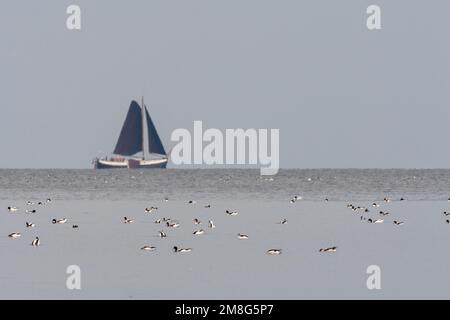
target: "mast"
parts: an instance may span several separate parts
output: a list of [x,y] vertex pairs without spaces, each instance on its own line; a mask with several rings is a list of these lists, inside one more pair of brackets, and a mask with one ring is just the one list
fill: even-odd
[[142,160],[145,160],[145,123],[145,114],[144,97],[142,96],[141,102],[142,122]]

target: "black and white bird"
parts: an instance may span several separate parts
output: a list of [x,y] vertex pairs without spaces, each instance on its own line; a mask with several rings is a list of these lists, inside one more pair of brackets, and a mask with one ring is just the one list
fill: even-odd
[[392,222],[396,225],[402,225],[405,223],[403,221],[399,221],[395,220]]
[[377,224],[382,223],[385,221],[382,219],[374,219],[370,218],[366,220],[370,223],[375,223]]
[[38,212],[34,209],[30,210],[26,210],[25,212],[29,214]]
[[180,226],[180,224],[176,222],[168,222],[170,221],[166,222],[166,226],[172,228],[176,228]]
[[335,252],[337,251],[337,247],[335,246],[331,247],[323,248],[319,249],[319,252]]
[[228,214],[230,216],[235,216],[239,214],[237,213],[239,212],[235,211],[226,210],[226,214]]
[[280,224],[285,225],[283,224],[287,224],[288,220],[286,219],[282,219],[280,222]]
[[237,236],[238,239],[241,240],[245,240],[249,239],[248,235],[242,234],[240,232]]
[[190,252],[193,250],[190,248],[179,248],[176,246],[174,246],[173,249],[174,252],[177,253],[185,253]]
[[302,199],[303,198],[299,196],[295,196],[288,202],[293,203],[297,202],[297,201]]
[[151,213],[159,209],[157,207],[153,207],[153,206],[149,208],[145,208],[145,212],[147,213]]
[[156,249],[156,247],[147,245],[146,245],[142,247],[141,246],[141,250],[148,251],[155,251]]
[[130,219],[126,217],[125,218],[124,216],[123,221],[125,224],[130,224],[136,222],[132,219]]
[[32,241],[31,246],[35,246],[36,247],[40,245],[40,241],[39,237],[37,237]]
[[34,205],[34,202],[31,201],[27,201],[27,205]]
[[297,195],[295,195],[290,201],[290,203],[295,203],[297,201],[302,199],[302,197]]
[[189,199],[188,204],[196,204],[196,201],[194,200],[190,200]]
[[16,232],[9,234],[8,237],[14,239],[20,238],[21,236],[21,234]]
[[164,202],[168,202],[169,200],[166,196],[163,200]]
[[368,211],[369,213],[369,209],[365,207],[359,206],[354,207],[351,209],[354,211],[359,211],[357,210],[362,211],[363,211],[367,213]]
[[213,221],[214,220],[209,220],[208,224],[209,228],[214,229],[216,227]]
[[29,228],[34,228],[35,226],[35,224],[33,223],[26,222],[26,227]]
[[389,215],[389,212],[379,211],[379,214],[383,216],[385,216]]
[[72,225],[72,229],[77,229],[80,227],[77,225]]
[[159,237],[163,238],[167,237],[166,233],[163,231],[159,231]]
[[211,208],[211,205],[209,204],[207,205],[205,205],[204,208]]
[[445,211],[442,213],[446,216],[450,216],[450,212]]
[[67,218],[63,218],[61,219],[53,219],[52,222],[54,224],[65,224],[67,222]]
[[201,224],[201,221],[197,218],[196,217],[193,221],[195,225],[197,225]]
[[282,251],[281,249],[269,249],[266,253],[266,254],[271,255],[279,255],[283,252]]
[[156,224],[160,224],[161,223],[161,219],[158,219],[153,222]]
[[197,230],[192,233],[195,235],[201,235],[205,233],[206,232],[202,229],[198,230]]
[[8,211],[11,212],[15,212],[19,211],[19,208],[15,207],[8,206]]

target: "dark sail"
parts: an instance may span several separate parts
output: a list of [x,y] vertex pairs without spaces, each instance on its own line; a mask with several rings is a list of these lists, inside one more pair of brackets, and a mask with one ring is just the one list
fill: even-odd
[[145,108],[146,117],[148,134],[148,139],[149,153],[153,153],[157,154],[166,155],[166,153],[158,134],[151,118],[148,112],[147,108]]
[[142,109],[136,101],[132,101],[125,121],[122,128],[118,141],[115,148],[114,153],[115,154],[126,156],[130,156],[142,151],[143,143]]

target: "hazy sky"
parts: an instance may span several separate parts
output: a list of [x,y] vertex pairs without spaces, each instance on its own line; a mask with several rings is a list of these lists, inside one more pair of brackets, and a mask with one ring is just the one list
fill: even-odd
[[[112,152],[130,102],[144,94],[154,120],[167,150],[171,148],[170,135],[175,128],[192,128],[194,120],[201,120],[207,128],[280,128],[280,167],[310,168],[315,167],[450,167],[450,1],[374,0],[325,1],[275,0],[169,0],[113,1],[103,0],[39,1],[5,0],[0,3],[0,168],[89,168],[93,157]],[[69,31],[66,27],[66,7],[77,3],[82,9],[82,31]],[[370,31],[366,28],[366,7],[377,3],[382,9],[382,30]]]

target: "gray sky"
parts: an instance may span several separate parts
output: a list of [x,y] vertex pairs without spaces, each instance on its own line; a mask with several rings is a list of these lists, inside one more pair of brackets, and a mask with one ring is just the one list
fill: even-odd
[[[171,148],[170,135],[175,128],[192,128],[194,120],[202,120],[206,128],[280,128],[280,167],[312,168],[317,167],[450,167],[450,62],[450,0],[412,1],[351,0],[347,1],[195,0],[109,1],[105,0],[37,1],[8,0],[1,3],[0,18],[0,168],[90,168],[92,158],[113,150],[130,101],[144,95],[167,150]],[[382,8],[382,31],[369,31],[366,27],[366,7],[376,3]],[[82,31],[66,30],[66,7],[76,3],[82,8]]]

